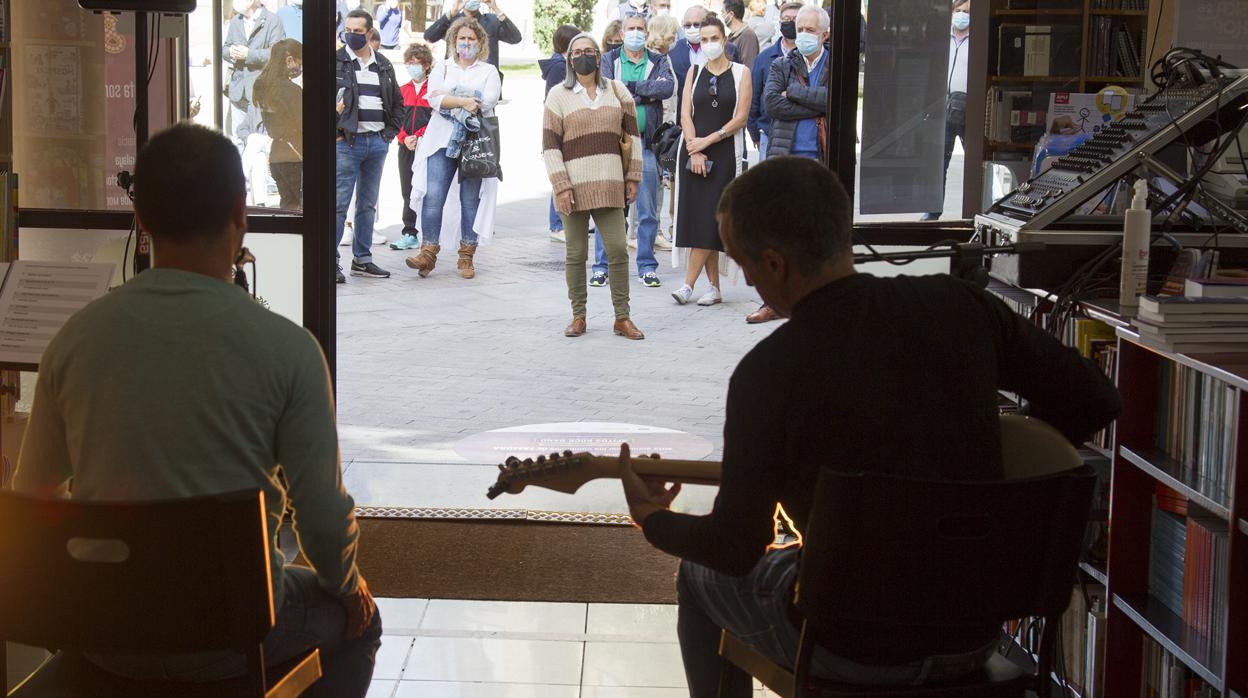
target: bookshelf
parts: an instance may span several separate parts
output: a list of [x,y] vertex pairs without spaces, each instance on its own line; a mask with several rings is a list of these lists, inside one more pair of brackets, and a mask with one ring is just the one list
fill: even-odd
[[[1048,109],[1050,95],[1056,92],[1093,93],[1114,84],[1136,94],[1145,91],[1149,55],[1148,40],[1155,28],[1155,20],[1150,14],[1150,6],[1159,0],[1068,0],[1060,8],[1026,7],[1037,4],[1030,0],[991,0],[989,18],[983,159],[988,161],[1032,151],[1044,129],[1043,115]],[[1031,29],[1045,26],[1049,31],[1037,34]],[[1026,63],[1028,70],[1016,70],[1019,63]],[[1050,54],[1046,64],[1042,54]]]
[[[1248,650],[1248,354],[1188,355],[1163,352],[1142,345],[1130,327],[1131,315],[1121,313],[1114,301],[1089,300],[1080,303],[1079,316],[1112,329],[1115,349],[1112,372],[1123,398],[1124,412],[1115,424],[1110,449],[1086,443],[1083,450],[1112,457],[1107,562],[1086,555],[1079,565],[1084,581],[1075,588],[1093,589],[1107,601],[1103,609],[1103,657],[1089,656],[1065,679],[1079,689],[1078,670],[1096,661],[1103,686],[1094,695],[1167,697],[1193,695],[1248,695],[1248,665],[1241,660]],[[1017,288],[993,278],[988,289],[1016,310],[1043,325],[1051,297],[1045,290]],[[1062,628],[1065,654],[1095,650],[1096,634],[1077,625],[1082,609],[1073,601]],[[1156,519],[1162,510],[1187,538],[1178,549],[1159,547]],[[1180,375],[1204,388],[1206,401],[1178,402],[1172,378]],[[1182,569],[1168,583],[1192,585],[1183,591],[1167,590],[1160,575],[1167,559]],[[1204,430],[1210,440],[1174,441],[1172,427],[1177,424],[1184,430]],[[1217,458],[1191,444],[1227,445]],[[1215,474],[1194,465],[1202,459],[1226,470]],[[1210,555],[1220,534],[1223,556]],[[1219,408],[1224,419],[1213,418],[1209,405]],[[1193,536],[1193,527],[1219,532]]]

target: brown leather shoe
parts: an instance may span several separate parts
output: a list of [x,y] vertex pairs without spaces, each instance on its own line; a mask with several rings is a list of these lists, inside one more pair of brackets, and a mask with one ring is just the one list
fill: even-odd
[[746,322],[750,324],[758,324],[780,319],[780,315],[768,305],[764,304],[756,311],[747,316]]
[[586,332],[586,321],[584,317],[577,316],[573,318],[572,322],[565,328],[564,333],[565,337],[578,337],[582,335]]
[[617,319],[614,323],[613,330],[615,334],[631,340],[641,340],[646,337],[628,317]]

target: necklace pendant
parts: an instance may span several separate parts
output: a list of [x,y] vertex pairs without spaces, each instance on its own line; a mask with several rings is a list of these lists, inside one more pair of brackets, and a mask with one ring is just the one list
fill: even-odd
[[714,108],[718,108],[719,104],[717,100],[713,100],[711,105],[713,109]]

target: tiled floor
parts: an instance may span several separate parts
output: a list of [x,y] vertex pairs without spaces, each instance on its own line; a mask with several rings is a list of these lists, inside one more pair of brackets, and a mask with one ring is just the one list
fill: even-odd
[[[370,698],[684,698],[687,694],[675,632],[676,610],[674,606],[399,599],[377,599],[386,631],[376,665]],[[759,698],[770,695],[759,688]]]

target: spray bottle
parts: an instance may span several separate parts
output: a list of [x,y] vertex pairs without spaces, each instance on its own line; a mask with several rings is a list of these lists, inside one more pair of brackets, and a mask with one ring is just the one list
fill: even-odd
[[1134,184],[1134,195],[1129,209],[1125,212],[1119,304],[1123,308],[1133,308],[1138,307],[1140,296],[1146,293],[1149,261],[1149,249],[1151,233],[1151,213],[1148,209],[1148,185],[1146,180],[1140,179]]

